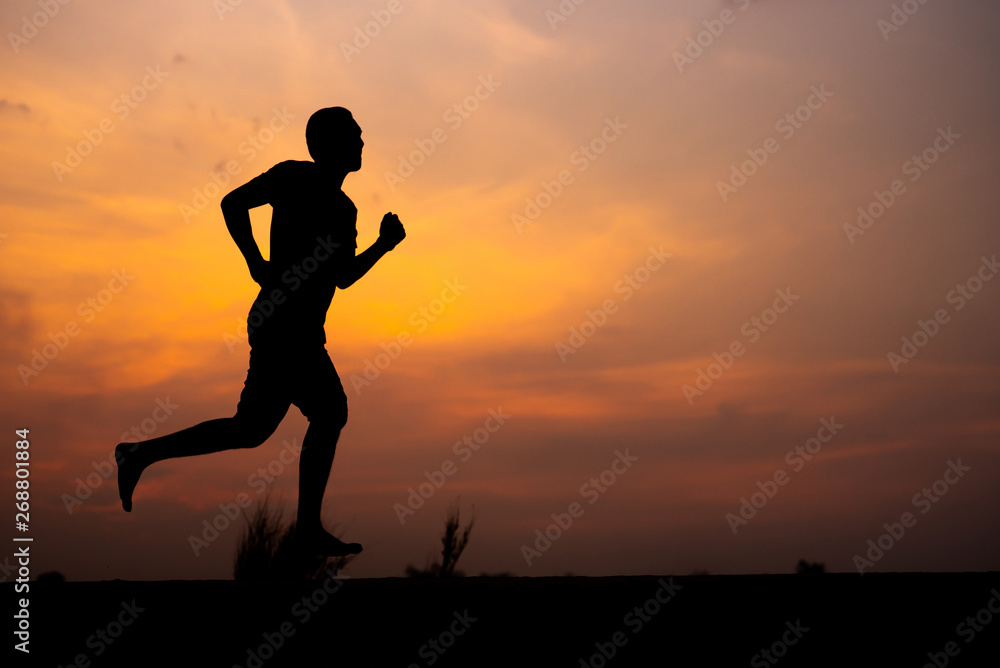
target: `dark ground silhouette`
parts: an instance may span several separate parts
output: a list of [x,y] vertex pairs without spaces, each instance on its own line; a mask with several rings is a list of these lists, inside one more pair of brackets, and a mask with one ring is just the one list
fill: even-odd
[[209,666],[251,668],[319,666],[549,667],[690,666],[866,667],[925,666],[995,666],[1000,650],[1000,612],[1000,580],[999,573],[830,573],[812,577],[773,575],[507,578],[499,577],[353,579],[276,582],[193,581],[31,583],[33,665],[70,666],[80,656],[92,666]]

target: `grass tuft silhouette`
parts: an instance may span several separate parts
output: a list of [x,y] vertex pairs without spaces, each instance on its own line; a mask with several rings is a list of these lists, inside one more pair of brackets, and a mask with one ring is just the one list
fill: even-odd
[[242,531],[234,560],[233,578],[239,581],[281,581],[318,579],[328,576],[335,576],[352,560],[354,555],[343,557],[324,557],[302,552],[296,548],[295,539],[296,525],[294,521],[285,525],[281,504],[272,504],[268,494],[256,507],[251,514],[245,515],[246,523]]
[[441,538],[442,546],[441,561],[429,563],[424,569],[419,569],[411,565],[407,566],[405,572],[408,577],[459,577],[464,576],[464,572],[455,570],[458,560],[468,543],[470,534],[475,521],[475,515],[464,529],[460,529],[460,516],[459,501],[457,500],[449,509],[445,524],[445,531]]

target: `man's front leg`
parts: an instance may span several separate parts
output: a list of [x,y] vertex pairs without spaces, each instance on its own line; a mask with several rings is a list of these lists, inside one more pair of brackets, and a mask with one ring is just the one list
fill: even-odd
[[322,503],[340,433],[340,428],[329,427],[319,423],[312,423],[308,428],[300,457],[300,473],[296,536],[303,548],[320,555],[329,556],[342,556],[359,553],[362,548],[360,544],[343,542],[330,534],[323,528],[321,516]]

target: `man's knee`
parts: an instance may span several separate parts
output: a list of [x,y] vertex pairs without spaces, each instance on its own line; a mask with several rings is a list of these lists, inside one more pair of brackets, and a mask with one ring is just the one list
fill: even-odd
[[343,428],[346,424],[348,419],[348,409],[345,401],[342,405],[337,407],[330,411],[329,420],[331,427],[335,427],[339,430]]
[[346,401],[342,403],[338,402],[321,410],[314,411],[308,418],[310,425],[316,425],[326,429],[339,431],[346,425],[348,417],[348,410]]
[[238,412],[233,419],[236,425],[235,433],[236,439],[235,447],[242,448],[255,448],[267,441],[277,428],[279,421],[277,423],[271,420],[262,419],[258,416],[249,415]]

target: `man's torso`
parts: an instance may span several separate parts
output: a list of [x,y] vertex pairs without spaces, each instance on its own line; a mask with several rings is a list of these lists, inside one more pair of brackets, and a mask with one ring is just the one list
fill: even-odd
[[325,343],[324,321],[335,290],[335,277],[345,259],[354,257],[357,237],[357,209],[343,191],[331,183],[313,162],[287,161],[277,165],[260,177],[271,196],[272,213],[269,262],[272,280],[262,286],[248,317],[248,332],[251,345]]

